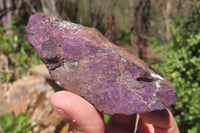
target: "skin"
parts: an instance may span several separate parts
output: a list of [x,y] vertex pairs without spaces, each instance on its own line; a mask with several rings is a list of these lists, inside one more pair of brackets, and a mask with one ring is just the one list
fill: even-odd
[[[103,114],[98,111],[94,106],[81,97],[70,92],[64,91],[59,91],[53,95],[51,99],[51,103],[54,109],[69,120],[70,124],[70,132],[73,133],[73,132],[82,133],[133,133],[134,129],[136,115],[125,116],[123,115],[113,115],[110,119],[110,120],[106,125],[103,118]],[[179,133],[179,131],[178,127],[170,110],[166,109],[164,110],[159,111],[155,111],[148,113],[140,114],[140,118],[137,133]]]

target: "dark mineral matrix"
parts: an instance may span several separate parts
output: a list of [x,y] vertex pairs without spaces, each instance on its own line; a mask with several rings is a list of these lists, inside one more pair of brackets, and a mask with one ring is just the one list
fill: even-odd
[[51,76],[59,85],[65,89],[81,96],[91,103],[100,111],[109,114],[123,114],[128,115],[136,113],[143,113],[155,110],[161,110],[175,103],[175,100],[177,96],[175,91],[171,83],[167,81],[147,67],[143,61],[125,51],[124,49],[118,47],[110,42],[99,32],[96,29],[85,27],[81,25],[65,21],[55,17],[39,13],[36,13],[30,17],[28,24],[26,28],[29,43],[36,49],[37,53],[48,69]]

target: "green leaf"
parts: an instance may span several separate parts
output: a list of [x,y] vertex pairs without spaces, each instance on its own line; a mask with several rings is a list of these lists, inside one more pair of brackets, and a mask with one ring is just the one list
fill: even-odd
[[105,123],[109,123],[108,122],[110,119],[110,115],[106,114],[104,114],[104,119]]
[[13,118],[12,114],[8,113],[9,114],[6,114],[2,116],[0,116],[0,125],[3,130],[5,130],[11,126],[13,122],[13,120],[12,122]]

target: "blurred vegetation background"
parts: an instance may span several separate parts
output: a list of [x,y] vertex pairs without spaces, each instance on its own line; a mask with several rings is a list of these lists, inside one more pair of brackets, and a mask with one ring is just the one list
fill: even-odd
[[[60,18],[90,27],[95,27],[111,41],[120,46],[144,60],[158,73],[168,80],[172,82],[177,92],[178,96],[176,103],[172,108],[176,120],[180,129],[181,133],[200,133],[200,45],[200,1],[196,0],[110,0],[0,0],[0,85],[1,93],[6,93],[14,82],[26,76],[30,75],[29,68],[42,63],[33,48],[28,44],[25,29],[27,23],[29,18],[33,13],[40,12],[60,17]],[[24,130],[23,132],[31,132],[36,123],[29,121],[29,117],[26,113],[13,116],[10,114],[1,114],[0,121],[0,132],[8,132]],[[22,123],[20,128],[16,129],[21,121],[25,121],[24,128]]]

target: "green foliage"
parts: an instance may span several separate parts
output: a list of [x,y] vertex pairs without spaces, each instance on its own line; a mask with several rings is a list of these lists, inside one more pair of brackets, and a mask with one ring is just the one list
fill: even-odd
[[157,65],[152,66],[154,69],[159,71],[164,77],[172,82],[178,94],[178,98],[174,107],[175,113],[175,118],[180,128],[180,131],[184,133],[184,132],[191,133],[196,133],[200,132],[200,74],[200,18],[200,3],[199,3],[192,15],[188,19],[180,21],[180,24],[178,28],[172,28],[172,31],[174,39],[173,43],[165,46],[158,46],[157,50],[161,51],[162,57],[162,62],[161,66]]
[[4,35],[3,28],[0,27],[0,43],[1,41],[0,45],[0,49],[3,51],[7,54],[9,54],[12,50],[11,46],[10,46],[12,42],[11,40],[13,39],[11,37],[6,35],[5,33]]
[[27,114],[21,113],[17,116],[16,117],[9,113],[1,116],[0,117],[0,132],[3,133],[32,133],[32,128],[37,124],[34,122],[29,122],[29,115]]
[[109,123],[108,122],[110,119],[110,115],[106,114],[104,114],[104,119],[105,123]]
[[17,27],[15,23],[13,20],[12,28],[12,32],[14,32],[10,36],[4,33],[3,28],[0,27],[0,48],[5,54],[18,53],[18,52],[23,53],[33,54],[34,52],[34,50],[29,44],[26,40],[25,26],[24,25],[18,26]]
[[[12,35],[8,35],[4,33],[3,28],[0,27],[0,51],[2,51],[9,58],[9,65],[13,67],[11,68],[17,68],[19,72],[20,75],[22,75],[26,74],[29,67],[31,67],[33,61],[37,63],[41,63],[42,62],[39,58],[35,51],[29,44],[27,40],[25,29],[25,26],[23,25],[18,25],[14,20],[12,23]],[[0,76],[2,77],[1,78],[2,82],[5,82],[7,79],[6,73]],[[33,60],[32,59],[33,57]]]
[[5,81],[7,80],[9,75],[8,74],[8,73],[3,72],[3,74],[2,72],[0,76],[1,82],[5,83],[3,82],[7,82]]
[[121,31],[121,34],[119,38],[118,39],[118,40],[129,43],[131,42],[130,37],[130,32],[123,31],[122,33]]

